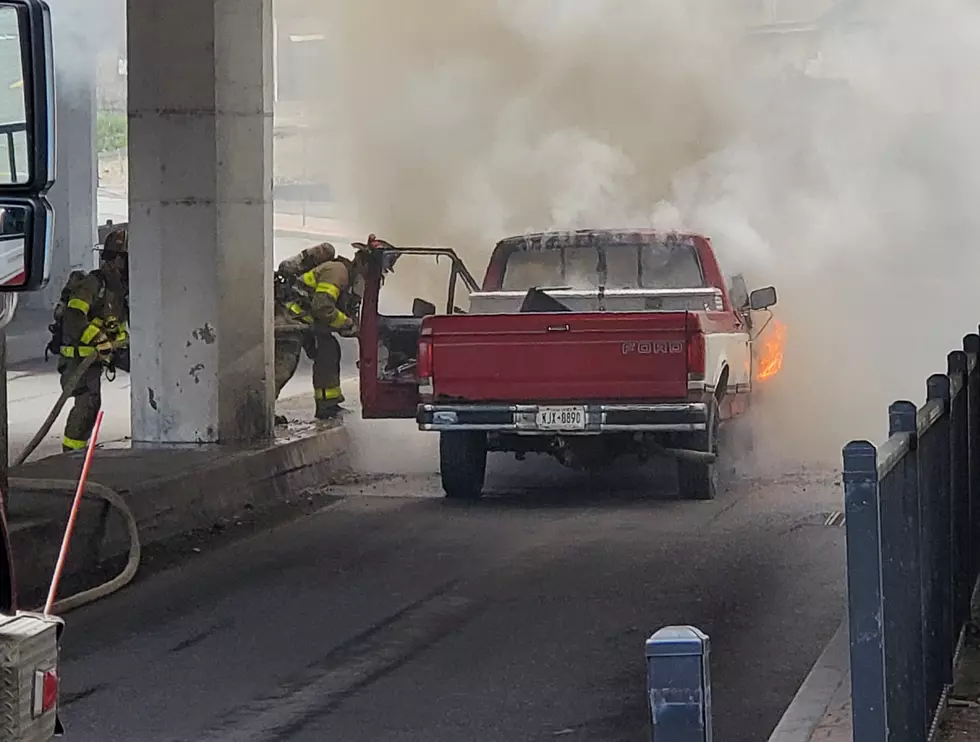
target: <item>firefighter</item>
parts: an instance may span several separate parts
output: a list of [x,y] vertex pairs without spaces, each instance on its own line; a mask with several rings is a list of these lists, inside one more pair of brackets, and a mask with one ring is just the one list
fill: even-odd
[[[306,250],[281,264],[277,273],[276,324],[275,375],[276,397],[294,373],[298,364],[300,352],[304,350],[313,361],[313,380],[316,418],[329,420],[339,414],[344,399],[340,384],[341,349],[335,334],[353,338],[356,334],[356,325],[349,315],[353,314],[350,287],[356,262],[337,256],[335,248],[330,243],[323,243]],[[277,415],[276,424],[283,424],[286,419]]]
[[[301,354],[304,350],[311,360],[316,356],[316,339],[312,332],[312,319],[309,315],[309,288],[302,281],[302,276],[319,265],[335,258],[337,252],[331,244],[327,242],[305,249],[296,255],[283,261],[275,273],[275,287],[274,316],[276,325],[274,359],[275,395],[277,400],[283,388],[295,373]],[[277,424],[285,424],[285,419],[277,415]]]
[[116,367],[129,371],[129,353],[123,349],[115,350],[113,346],[128,342],[128,233],[126,228],[111,230],[104,241],[99,268],[87,274],[77,270],[70,276],[55,314],[55,323],[51,328],[61,348],[58,366],[63,392],[84,358],[98,353],[99,359],[89,367],[71,392],[74,402],[64,429],[63,450],[67,452],[84,448],[93,429],[101,403],[101,380],[104,369],[113,374]]

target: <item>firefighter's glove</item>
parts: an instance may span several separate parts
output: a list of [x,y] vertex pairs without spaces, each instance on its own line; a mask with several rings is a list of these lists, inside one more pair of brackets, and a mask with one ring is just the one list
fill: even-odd
[[350,338],[357,337],[358,329],[357,324],[352,320],[348,320],[338,331],[338,333],[341,337]]
[[104,360],[111,357],[113,350],[113,344],[106,338],[101,338],[95,346],[98,353]]

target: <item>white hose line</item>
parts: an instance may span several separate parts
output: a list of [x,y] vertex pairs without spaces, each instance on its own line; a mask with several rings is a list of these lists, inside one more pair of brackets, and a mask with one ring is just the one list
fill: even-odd
[[[130,543],[127,563],[119,575],[105,583],[55,602],[52,611],[57,614],[65,613],[105,597],[128,585],[134,578],[139,568],[141,557],[141,546],[137,522],[132,512],[121,496],[115,491],[101,484],[90,480],[86,484],[83,496],[94,496],[107,502],[121,513],[126,522]],[[9,489],[33,492],[52,492],[63,493],[70,498],[74,497],[78,482],[71,480],[23,478],[9,478]]]

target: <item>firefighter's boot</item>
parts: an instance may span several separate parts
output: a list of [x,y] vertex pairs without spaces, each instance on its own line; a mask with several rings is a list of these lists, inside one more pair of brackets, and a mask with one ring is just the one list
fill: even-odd
[[330,420],[335,419],[342,413],[342,408],[333,400],[327,400],[317,399],[316,404],[315,418],[319,420]]

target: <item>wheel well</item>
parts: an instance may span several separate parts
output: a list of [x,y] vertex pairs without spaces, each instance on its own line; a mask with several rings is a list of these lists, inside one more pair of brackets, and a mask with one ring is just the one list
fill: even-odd
[[729,372],[729,368],[726,364],[722,371],[715,388],[715,396],[717,401],[721,402],[727,391]]

